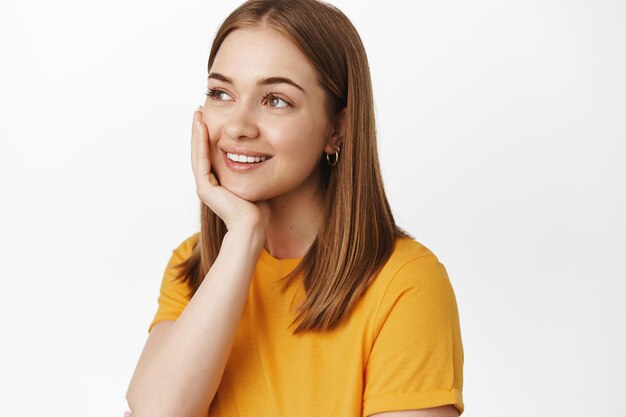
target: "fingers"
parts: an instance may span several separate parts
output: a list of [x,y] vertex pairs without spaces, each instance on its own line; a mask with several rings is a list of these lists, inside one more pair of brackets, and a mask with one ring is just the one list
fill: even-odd
[[191,134],[191,155],[192,169],[195,177],[197,173],[197,165],[198,143],[200,132],[200,125],[202,122],[202,106],[198,106],[196,110],[193,115]]
[[206,187],[207,183],[215,186],[219,185],[217,180],[211,172],[209,141],[207,129],[202,118],[202,108],[200,105],[194,114],[192,132],[192,166],[198,190]]
[[197,130],[195,126],[196,124],[198,110],[199,112],[202,106],[198,106],[198,108],[194,113],[192,121],[191,134],[191,158],[192,170],[195,178],[196,167],[195,162],[196,144],[195,146],[196,138],[196,132]]
[[210,172],[210,167],[208,139],[208,135],[206,132],[206,128],[202,120],[202,113],[200,105],[199,108],[194,115],[194,127],[196,130],[196,170],[198,179],[206,181]]

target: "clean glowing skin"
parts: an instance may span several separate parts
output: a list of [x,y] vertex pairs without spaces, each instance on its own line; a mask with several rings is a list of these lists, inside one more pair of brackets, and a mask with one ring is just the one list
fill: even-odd
[[238,29],[229,34],[220,47],[208,76],[208,94],[203,107],[203,121],[208,131],[211,168],[221,185],[240,197],[251,202],[267,201],[270,207],[271,215],[266,237],[266,248],[276,257],[302,257],[317,234],[322,204],[320,162],[325,153],[334,153],[340,133],[329,124],[324,106],[326,93],[319,84],[316,70],[299,49],[285,36],[271,28],[258,29]]

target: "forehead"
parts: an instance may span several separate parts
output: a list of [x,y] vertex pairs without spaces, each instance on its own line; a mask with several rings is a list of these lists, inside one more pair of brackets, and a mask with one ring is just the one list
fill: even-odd
[[248,28],[244,29],[236,29],[225,38],[216,55],[210,72],[218,72],[232,78],[236,85],[247,85],[252,86],[259,78],[276,76],[289,78],[305,88],[317,85],[317,72],[307,58],[293,42],[283,34],[272,28]]

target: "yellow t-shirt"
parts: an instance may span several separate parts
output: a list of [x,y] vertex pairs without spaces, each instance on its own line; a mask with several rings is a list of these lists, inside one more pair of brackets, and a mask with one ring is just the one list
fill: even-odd
[[[209,410],[209,417],[278,416],[318,417],[323,416],[359,417],[381,412],[426,408],[452,404],[462,413],[463,352],[456,299],[445,268],[428,248],[409,238],[401,238],[396,243],[394,252],[347,321],[331,333],[310,333],[294,336],[288,328],[294,316],[289,312],[291,305],[297,306],[302,299],[303,289],[298,281],[282,296],[277,280],[295,268],[300,259],[275,259],[263,248],[256,266],[248,297],[236,334],[236,338],[219,387]],[[188,257],[199,235],[195,233],[175,249],[164,274],[159,297],[159,308],[150,327],[161,320],[176,320],[188,302],[188,288],[174,279],[173,265]]]

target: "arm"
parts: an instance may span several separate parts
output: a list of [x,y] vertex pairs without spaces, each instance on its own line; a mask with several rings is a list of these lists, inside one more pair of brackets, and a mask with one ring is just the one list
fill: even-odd
[[[128,388],[127,399],[134,417],[151,416],[193,416],[205,414],[219,385],[233,342],[237,325],[241,316],[247,296],[254,266],[261,246],[258,241],[242,234],[236,235],[226,234],[219,256],[196,293],[177,321],[170,324],[162,323],[154,327],[156,340],[149,339]],[[156,330],[161,324],[167,324],[165,328]]]
[[261,203],[253,204],[238,197],[219,185],[211,172],[208,154],[208,133],[202,121],[201,110],[194,113],[194,127],[192,135],[192,162],[198,195],[203,203],[210,207],[227,225],[228,231],[223,240],[219,254],[197,291],[176,321],[160,323],[153,328],[130,383],[126,396],[133,417],[205,416],[221,380],[248,294],[253,271],[264,241],[267,221],[267,208]]
[[436,407],[432,408],[389,412],[378,413],[370,415],[369,417],[459,417],[459,412],[454,406],[450,405],[448,406]]

